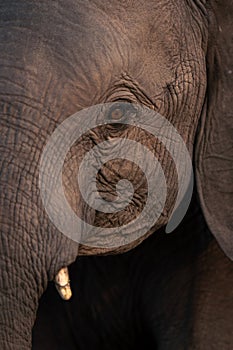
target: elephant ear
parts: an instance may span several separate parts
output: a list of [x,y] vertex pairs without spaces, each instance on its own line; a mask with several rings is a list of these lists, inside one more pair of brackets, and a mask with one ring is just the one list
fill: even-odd
[[233,65],[233,32],[232,28],[233,10],[233,0],[217,1],[211,0],[211,6],[208,10],[209,14],[209,36],[207,56],[207,87],[206,100],[197,135],[196,153],[195,157],[197,186],[203,212],[209,228],[216,238],[219,244],[229,258],[233,261]]

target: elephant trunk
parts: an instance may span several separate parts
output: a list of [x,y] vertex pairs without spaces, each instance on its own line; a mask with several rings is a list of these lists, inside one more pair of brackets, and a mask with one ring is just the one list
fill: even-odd
[[31,349],[31,331],[35,318],[36,305],[27,306],[28,301],[28,297],[20,298],[12,297],[9,293],[5,294],[1,293],[1,309],[0,322],[1,326],[0,331],[0,348],[3,350],[27,350]]
[[7,272],[3,273],[4,277],[0,286],[1,293],[0,294],[0,306],[1,310],[0,317],[0,350],[27,350],[31,349],[31,331],[35,320],[37,307],[36,289],[33,286],[33,280],[29,278],[25,272],[21,270],[18,275],[12,275]]
[[46,274],[38,268],[39,264],[32,257],[32,253],[33,249],[27,249],[31,246],[29,238],[26,245],[21,238],[22,234],[18,226],[18,231],[14,228],[6,223],[7,219],[1,218],[2,229],[1,234],[1,257],[5,253],[4,258],[1,258],[0,263],[1,276],[0,283],[0,350],[27,350],[31,349],[31,334],[33,325],[35,320],[39,297],[43,292],[46,286]]

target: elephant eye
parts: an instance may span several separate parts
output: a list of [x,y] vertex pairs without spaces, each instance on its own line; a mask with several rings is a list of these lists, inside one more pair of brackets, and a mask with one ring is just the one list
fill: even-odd
[[111,107],[108,114],[108,119],[113,122],[120,122],[123,118],[125,113],[125,109],[123,104],[119,103],[117,103],[112,106]]
[[113,109],[110,114],[110,119],[115,120],[113,121],[118,121],[123,117],[124,113],[125,112],[121,109],[123,108],[116,107],[118,108]]
[[108,113],[108,121],[109,119],[112,123],[116,123],[118,124],[123,122],[124,123],[127,121],[128,117],[133,116],[131,115],[136,113],[136,112],[132,104],[124,101],[121,102],[115,103],[111,106],[111,107]]

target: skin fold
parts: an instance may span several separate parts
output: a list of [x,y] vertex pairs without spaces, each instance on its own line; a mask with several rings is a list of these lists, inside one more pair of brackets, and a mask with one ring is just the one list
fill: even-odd
[[[51,308],[61,309],[65,320],[70,314],[65,310],[71,307],[80,331],[80,341],[76,332],[70,347],[85,349],[123,346],[128,349],[141,341],[148,335],[148,343],[160,349],[229,349],[233,348],[228,324],[232,324],[232,269],[230,261],[233,257],[232,228],[233,159],[232,130],[232,27],[233,1],[151,1],[81,1],[77,0],[59,1],[1,1],[0,5],[0,127],[1,131],[0,146],[0,257],[0,349],[27,350],[31,348],[32,331],[40,298],[51,281],[58,277],[58,291],[68,286],[68,276],[59,278],[58,272],[77,260],[71,269],[71,286],[77,273],[81,296],[74,286],[72,299],[65,304],[54,296],[51,284],[47,297],[52,299]],[[116,195],[115,186],[119,178],[129,178],[138,192],[136,200],[117,216],[96,212],[84,203],[74,181],[80,161],[89,149],[106,137],[122,136],[138,140],[147,147],[159,158],[166,178],[168,191],[163,213],[154,227],[142,238],[130,244],[114,249],[100,249],[76,243],[62,234],[49,219],[42,204],[39,188],[39,163],[42,152],[53,131],[72,114],[99,103],[116,102],[123,100],[148,107],[160,113],[176,128],[186,144],[194,163],[196,190],[193,211],[177,231],[167,236],[164,231],[175,202],[177,191],[177,177],[172,159],[152,136],[131,128],[109,127],[93,130],[72,146],[64,162],[63,183],[67,200],[74,211],[90,222],[102,228],[126,223],[130,214],[136,216],[142,208],[146,198],[144,175],[128,161],[114,161],[99,172],[99,191],[110,201]],[[39,342],[45,340],[40,335],[41,319],[51,317],[51,324],[55,314],[47,315],[42,307],[33,347],[42,348]],[[108,265],[116,274],[115,279],[103,278],[107,290],[98,287],[98,274],[109,274]],[[88,346],[90,339],[83,327],[90,327],[90,322],[94,328],[94,341]],[[106,325],[103,320],[96,326],[102,308],[106,308]],[[121,295],[127,294],[128,306],[121,307]],[[125,111],[115,111],[109,115],[115,120]],[[130,323],[117,326],[127,313]],[[58,325],[51,332],[62,329],[62,320],[58,317]],[[108,332],[107,328],[115,318],[117,323]],[[115,257],[95,257],[99,254],[111,254]],[[93,287],[85,279],[94,276]],[[65,339],[71,335],[65,326]],[[94,293],[96,283],[100,298]],[[60,343],[50,345],[59,350]],[[125,276],[117,275],[126,268]],[[214,299],[217,304],[215,318]]]

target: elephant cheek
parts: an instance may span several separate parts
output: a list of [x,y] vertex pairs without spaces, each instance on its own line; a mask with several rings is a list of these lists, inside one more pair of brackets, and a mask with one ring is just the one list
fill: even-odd
[[[123,209],[116,212],[104,212],[97,208],[97,210],[90,206],[83,198],[77,180],[80,162],[83,158],[85,153],[91,149],[92,143],[87,148],[87,141],[82,149],[82,143],[78,144],[70,150],[70,154],[66,159],[64,167],[63,181],[66,197],[70,206],[73,210],[82,220],[95,227],[100,227],[104,229],[110,229],[119,227],[119,231],[122,226],[127,225],[138,218],[141,214],[146,204],[148,197],[148,185],[146,175],[142,169],[136,164],[126,159],[117,158],[105,163],[97,174],[96,181],[96,187],[99,195],[105,202],[110,203],[116,201],[119,194],[117,191],[120,181],[126,179],[130,183],[133,190],[133,195],[130,201]],[[127,132],[127,136],[131,137],[131,139],[136,140],[153,152],[157,158],[161,160],[161,165],[167,181],[167,198],[161,215],[156,223],[149,226],[143,237],[143,239],[156,230],[167,223],[169,214],[174,206],[177,190],[176,186],[177,178],[176,173],[172,159],[161,144],[145,134],[136,134],[133,129],[131,134],[126,130],[122,129],[122,133]],[[79,250],[79,254],[92,254],[113,251],[113,248],[105,247],[106,249],[98,248],[98,236],[97,238],[96,245],[88,248],[88,244],[81,240]],[[131,249],[139,243],[142,239],[140,237],[123,247],[123,245],[116,248],[115,252],[125,251]],[[132,234],[135,234],[138,230],[142,229],[140,221],[136,225],[132,226]],[[154,190],[159,192],[160,189],[155,180],[154,186]],[[99,142],[104,135],[101,131],[101,135],[96,133]]]

